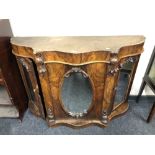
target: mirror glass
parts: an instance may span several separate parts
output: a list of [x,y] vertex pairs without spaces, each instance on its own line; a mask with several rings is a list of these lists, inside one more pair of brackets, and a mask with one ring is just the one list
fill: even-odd
[[27,93],[29,93],[28,97],[29,95],[29,100],[34,101],[35,101],[35,95],[33,89],[33,88],[29,74],[27,71],[26,67],[22,65],[24,74],[26,81],[29,92]]
[[93,94],[91,84],[89,78],[84,76],[84,74],[79,72],[73,72],[68,76],[70,77],[65,77],[62,86],[61,91],[61,95],[63,107],[70,115],[74,117],[82,117],[85,113],[86,115],[88,108],[89,110],[90,104],[91,106],[92,98]]
[[120,70],[120,72],[117,86],[114,102],[114,106],[118,105],[119,104],[125,100],[125,96],[127,92],[127,89],[130,78],[130,76],[133,66],[134,63],[129,61],[130,62],[125,63]]

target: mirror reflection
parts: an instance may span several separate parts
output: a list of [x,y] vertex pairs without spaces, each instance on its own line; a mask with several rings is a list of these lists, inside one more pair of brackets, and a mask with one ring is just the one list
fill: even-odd
[[27,70],[23,65],[23,70],[27,84],[27,86],[29,90],[29,98],[31,101],[35,101],[35,95],[33,89],[33,88],[29,74],[27,71]]
[[124,64],[123,65],[120,71],[119,76],[117,87],[114,101],[114,106],[119,104],[125,100],[125,96],[127,91],[128,83],[129,85],[130,76],[133,66],[133,62],[129,62]]
[[92,100],[92,89],[91,84],[89,78],[84,76],[82,73],[78,72],[72,72],[69,77],[64,78],[64,81],[62,85],[61,92],[62,103],[65,110],[72,116],[78,117],[82,116],[87,113],[87,111],[89,108],[91,104]]

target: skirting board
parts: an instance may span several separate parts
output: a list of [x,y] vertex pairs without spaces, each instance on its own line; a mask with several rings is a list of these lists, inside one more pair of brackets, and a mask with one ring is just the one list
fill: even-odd
[[[144,102],[148,103],[146,102],[154,102],[155,100],[155,96],[151,95],[148,96],[144,95],[146,96],[142,95],[139,99],[139,104],[141,102],[145,103]],[[128,100],[131,101],[135,101],[136,103],[137,95],[130,95]]]

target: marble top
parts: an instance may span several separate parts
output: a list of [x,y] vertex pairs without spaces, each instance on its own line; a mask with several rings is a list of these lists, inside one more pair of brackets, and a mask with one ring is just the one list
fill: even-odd
[[93,51],[102,51],[102,50],[106,51],[110,51],[116,53],[118,52],[121,47],[139,44],[143,43],[145,39],[144,36],[137,35],[135,36],[70,36],[50,37],[14,37],[11,39],[11,43],[15,45],[20,46],[29,47],[33,49],[34,53],[45,51],[57,51],[71,53],[83,53]]

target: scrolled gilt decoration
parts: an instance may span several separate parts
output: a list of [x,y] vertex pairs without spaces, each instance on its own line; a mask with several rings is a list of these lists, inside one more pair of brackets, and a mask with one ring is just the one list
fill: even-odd
[[110,64],[114,64],[118,62],[118,56],[116,54],[112,54],[111,58],[110,59]]
[[35,58],[37,65],[38,63],[38,72],[41,74],[43,74],[47,71],[45,65],[43,57],[41,54],[42,53],[38,53],[37,55],[36,53],[36,60]]
[[109,123],[108,122],[108,117],[107,112],[104,112],[103,110],[102,115],[102,122],[105,124]]
[[47,111],[48,118],[53,120],[54,118],[53,112],[52,112],[51,108],[48,108]]
[[66,78],[70,76],[71,74],[75,72],[76,73],[80,73],[84,76],[82,77],[88,78],[88,74],[81,69],[82,68],[77,67],[73,67],[72,69],[68,71],[65,75]]
[[114,58],[110,59],[114,61],[111,61],[111,62],[108,68],[108,75],[113,75],[119,71],[123,66],[124,65],[130,63],[130,62],[133,63],[137,61],[138,61],[138,57],[134,57],[136,56],[132,57],[129,57],[126,59],[121,63],[120,64],[117,60],[116,62],[116,58]]
[[69,112],[68,114],[73,117],[79,118],[85,116],[83,115],[87,114],[87,110],[82,111],[84,112],[78,112],[80,113],[74,112]]
[[126,61],[125,63],[129,63],[129,62],[133,63],[137,61],[138,61],[138,57],[129,57]]

